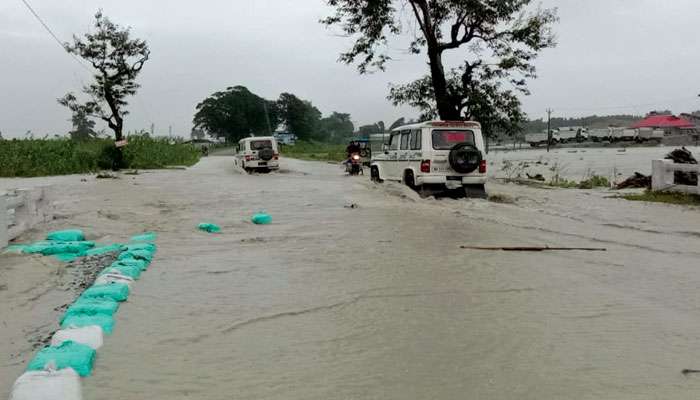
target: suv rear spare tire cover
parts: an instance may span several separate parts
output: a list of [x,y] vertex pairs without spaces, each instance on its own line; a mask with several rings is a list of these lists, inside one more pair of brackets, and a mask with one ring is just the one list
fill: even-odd
[[272,149],[268,148],[265,148],[259,151],[259,156],[262,160],[267,161],[271,160],[272,159],[274,155],[274,151]]
[[453,147],[449,154],[449,163],[454,170],[459,173],[470,173],[476,170],[483,159],[482,154],[475,146],[469,143],[460,143]]

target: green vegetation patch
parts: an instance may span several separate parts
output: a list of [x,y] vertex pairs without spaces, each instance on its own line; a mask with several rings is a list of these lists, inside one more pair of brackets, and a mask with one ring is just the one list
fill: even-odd
[[606,177],[594,175],[587,179],[577,182],[573,180],[561,179],[562,178],[552,180],[547,184],[550,186],[562,188],[592,189],[601,187],[610,188],[610,182]]
[[316,142],[298,141],[294,146],[282,145],[280,149],[282,156],[299,159],[318,161],[342,161],[346,159],[346,145],[340,144],[331,144]]
[[[115,149],[112,139],[94,139],[78,141],[67,139],[31,139],[29,140],[0,140],[0,177],[29,177],[88,173],[111,168]],[[129,136],[129,144],[124,149],[125,168],[149,169],[160,168],[170,165],[179,165],[190,166],[197,162],[201,154],[199,150],[188,144],[173,142],[167,138],[150,138],[146,136]]]
[[671,192],[649,191],[649,190],[642,193],[622,195],[621,198],[631,201],[638,201],[653,202],[682,205],[691,205],[700,206],[700,195],[675,192]]

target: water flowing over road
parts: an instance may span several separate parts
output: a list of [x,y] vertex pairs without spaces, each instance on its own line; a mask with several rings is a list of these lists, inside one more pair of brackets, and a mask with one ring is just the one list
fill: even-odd
[[[625,202],[607,191],[549,190],[494,184],[489,189],[513,199],[515,204],[499,204],[482,200],[423,199],[396,183],[372,184],[366,178],[345,177],[338,166],[285,159],[283,172],[248,176],[233,169],[231,157],[211,156],[187,171],[154,171],[107,182],[64,177],[58,194],[60,218],[52,227],[76,226],[100,238],[122,239],[145,229],[159,232],[159,253],[117,315],[115,331],[99,352],[94,375],[84,381],[85,399],[305,399],[695,399],[700,391],[700,376],[680,374],[682,369],[700,367],[700,212],[686,207]],[[535,245],[607,247],[607,252],[558,252],[520,253],[462,250],[459,245]],[[1,362],[0,395],[5,395],[24,365]],[[21,262],[31,271],[46,267],[31,259],[1,256],[0,268]],[[203,220],[221,224],[224,233],[210,236],[194,229]],[[264,210],[274,217],[273,225],[257,226],[248,222],[251,214]],[[23,301],[21,291],[8,290],[0,293],[3,304]],[[0,308],[2,324],[12,324],[17,307]]]

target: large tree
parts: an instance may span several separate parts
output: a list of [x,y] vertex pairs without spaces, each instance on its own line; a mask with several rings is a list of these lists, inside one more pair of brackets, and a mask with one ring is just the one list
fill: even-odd
[[99,11],[95,16],[94,30],[83,37],[73,36],[73,44],[64,45],[67,51],[89,62],[96,71],[94,75],[94,82],[83,88],[83,92],[90,98],[82,104],[73,93],[69,93],[58,102],[70,109],[75,113],[80,113],[103,120],[114,133],[116,142],[123,139],[124,116],[128,115],[126,98],[135,94],[140,85],[135,80],[151,54],[146,42],[140,39],[131,39],[130,28],[123,28],[112,22]]
[[311,102],[299,98],[293,94],[289,93],[282,93],[277,103],[279,108],[280,118],[285,125],[288,131],[296,135],[301,139],[314,139],[318,134],[319,126],[322,114]]
[[[366,73],[373,69],[383,70],[391,58],[387,53],[390,35],[397,36],[407,33],[413,36],[408,50],[415,54],[427,52],[429,74],[411,83],[391,87],[389,98],[396,104],[408,104],[422,109],[424,118],[437,115],[444,120],[477,119],[489,125],[509,127],[520,122],[523,118],[517,93],[529,94],[525,80],[535,77],[535,68],[532,62],[542,49],[555,46],[551,25],[557,20],[555,10],[533,8],[530,0],[326,0],[335,10],[335,14],[321,21],[328,25],[337,25],[355,41],[352,47],[340,56],[340,60],[348,64],[358,62],[359,72]],[[456,67],[445,67],[445,53],[458,50],[466,58]]]
[[215,92],[196,106],[196,111],[193,121],[194,127],[204,129],[212,136],[225,139],[230,142],[234,142],[251,135],[264,135],[271,134],[279,124],[279,114],[276,102],[265,99],[251,92],[245,86],[233,86],[223,91]]
[[348,137],[352,136],[354,129],[354,124],[352,123],[350,114],[334,112],[329,116],[321,119],[319,131],[321,136],[320,139],[332,142],[338,142]]

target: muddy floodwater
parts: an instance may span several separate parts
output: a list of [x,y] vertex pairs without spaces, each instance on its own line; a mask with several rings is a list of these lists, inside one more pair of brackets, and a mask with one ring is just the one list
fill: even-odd
[[[38,238],[48,229],[75,227],[83,229],[94,239],[117,242],[145,229],[159,232],[159,253],[117,315],[115,330],[99,352],[93,376],[83,381],[86,400],[210,399],[697,399],[700,394],[700,375],[682,375],[682,369],[700,369],[700,210],[686,207],[628,202],[609,190],[549,190],[491,183],[488,190],[508,200],[505,204],[481,200],[423,199],[396,183],[370,184],[368,177],[346,177],[337,165],[283,159],[283,172],[249,176],[234,170],[231,157],[211,156],[189,170],[147,172],[110,181],[78,176],[41,180],[0,180],[3,187],[56,182],[59,219],[27,235],[26,240]],[[40,258],[0,255],[0,334],[6,338],[0,360],[0,397],[5,397],[33,353],[23,333],[49,329],[60,314],[51,310],[67,295],[50,283],[60,266]],[[459,245],[568,246],[606,247],[607,252],[554,252],[522,253],[464,250]],[[629,174],[634,171],[616,150],[607,150],[595,159]],[[258,210],[272,214],[273,225],[254,226],[248,220]],[[220,223],[224,232],[213,236],[195,230],[198,222]],[[538,152],[509,153],[536,160]],[[559,149],[561,157],[582,156]]]

